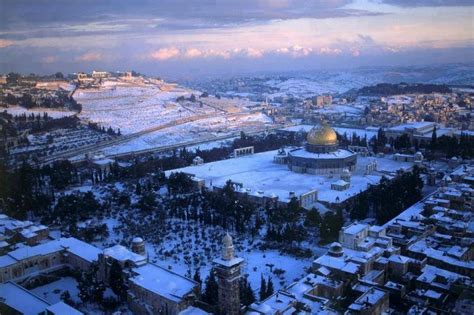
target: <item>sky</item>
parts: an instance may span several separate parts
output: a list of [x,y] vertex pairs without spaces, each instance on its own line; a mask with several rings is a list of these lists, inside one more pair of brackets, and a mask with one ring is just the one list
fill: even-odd
[[388,66],[457,63],[470,63],[474,61],[474,0],[209,0],[107,0],[0,0],[0,73],[11,72],[48,74],[60,71],[67,73],[97,70],[133,70],[150,75],[191,78],[200,76],[237,74],[256,72],[270,72],[369,66]]

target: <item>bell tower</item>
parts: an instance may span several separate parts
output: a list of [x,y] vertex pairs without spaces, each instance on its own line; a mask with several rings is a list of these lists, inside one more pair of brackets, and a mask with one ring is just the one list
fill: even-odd
[[243,258],[235,257],[232,237],[227,232],[223,239],[223,245],[221,258],[214,259],[214,267],[218,280],[218,305],[220,314],[233,315],[238,315],[240,312],[240,300],[239,293],[241,266],[243,262]]

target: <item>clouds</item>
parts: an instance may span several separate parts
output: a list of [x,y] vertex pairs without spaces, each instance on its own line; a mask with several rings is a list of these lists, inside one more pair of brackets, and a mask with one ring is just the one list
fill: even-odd
[[0,48],[4,48],[15,44],[15,42],[11,40],[4,39],[0,39]]
[[150,56],[151,59],[157,60],[162,61],[160,60],[165,60],[177,57],[182,53],[176,48],[172,47],[170,48],[162,48],[158,50],[151,53]]
[[295,46],[280,48],[276,50],[276,53],[286,55],[288,55],[294,58],[304,57],[309,55],[313,53],[313,49],[308,47],[304,47],[297,45],[293,45]]
[[399,6],[408,7],[432,7],[453,6],[473,6],[473,0],[382,0],[383,3]]
[[236,48],[225,50],[211,49],[205,50],[192,47],[188,48],[164,47],[150,52],[142,58],[145,59],[159,61],[163,62],[169,60],[180,60],[207,59],[215,60],[216,59],[237,59],[242,58],[253,59],[257,59],[269,57],[284,57],[293,59],[302,58],[309,58],[317,56],[330,56],[349,55],[357,57],[361,55],[361,50],[365,49],[369,46],[383,49],[381,45],[377,44],[370,36],[359,34],[355,40],[350,42],[342,42],[336,47],[305,47],[298,45],[269,49],[261,49],[249,47],[245,48]]
[[25,21],[32,26],[58,24],[85,24],[98,21],[105,21],[119,17],[124,17],[128,19],[143,20],[157,19],[160,21],[156,25],[161,28],[172,29],[196,29],[232,26],[250,23],[259,23],[274,20],[285,20],[303,18],[327,18],[353,16],[359,16],[365,14],[371,15],[375,13],[343,8],[352,0],[314,0],[310,1],[300,0],[136,0],[132,1],[124,0],[113,0],[53,1],[19,0],[10,2],[2,8],[4,12],[0,21],[0,29],[6,30],[19,26]]
[[252,68],[257,65],[270,70],[284,64],[290,69],[299,65],[316,65],[333,62],[336,66],[351,65],[356,61],[371,58],[375,61],[382,57],[393,58],[394,62],[405,54],[422,50],[449,49],[471,47],[474,43],[472,28],[472,7],[456,7],[473,1],[383,0],[148,0],[86,0],[76,1],[32,0],[19,0],[3,5],[0,23],[0,73],[14,66],[31,66],[31,71],[49,69],[54,72],[65,66],[76,72],[90,65],[119,71],[124,67],[150,69],[165,69],[170,72],[195,70],[205,64],[205,69],[219,66],[224,74],[230,68],[243,69],[245,64]]
[[94,52],[89,52],[84,54],[83,54],[76,57],[75,60],[75,61],[80,62],[87,62],[98,61],[104,58],[102,53]]
[[54,63],[58,61],[58,57],[56,56],[46,56],[42,58],[42,63],[46,64],[50,64]]

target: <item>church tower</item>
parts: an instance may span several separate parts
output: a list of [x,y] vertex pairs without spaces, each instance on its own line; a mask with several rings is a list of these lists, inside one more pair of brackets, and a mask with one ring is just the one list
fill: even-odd
[[234,249],[232,237],[227,232],[223,239],[223,245],[221,258],[214,259],[214,267],[218,280],[218,305],[220,314],[233,315],[238,315],[240,312],[240,302],[239,291],[241,266],[243,261],[243,259],[234,256]]

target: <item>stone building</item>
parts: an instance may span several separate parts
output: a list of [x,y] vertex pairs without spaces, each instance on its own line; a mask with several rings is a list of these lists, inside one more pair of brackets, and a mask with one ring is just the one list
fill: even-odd
[[34,274],[47,274],[67,267],[71,267],[76,269],[87,270],[95,259],[96,261],[100,250],[93,246],[74,238],[62,238],[60,239],[51,241],[34,246],[23,246],[0,257],[0,282],[5,282],[10,280],[17,281],[27,278]]
[[240,314],[240,302],[239,291],[241,267],[244,259],[234,256],[234,250],[233,241],[230,235],[227,233],[223,239],[222,257],[214,260],[214,268],[216,272],[218,280],[218,303],[219,311],[228,315],[235,315]]
[[128,298],[129,306],[133,313],[146,315],[151,314],[178,314],[193,305],[200,295],[199,283],[157,265],[150,263],[131,269],[131,276],[128,280]]
[[372,287],[365,293],[357,299],[349,307],[345,314],[361,314],[370,315],[381,314],[389,310],[389,295],[387,291],[374,287]]

